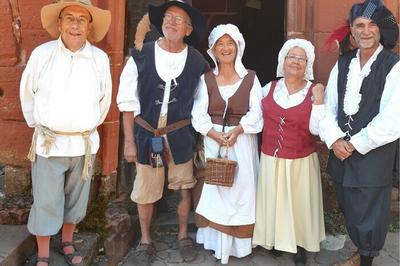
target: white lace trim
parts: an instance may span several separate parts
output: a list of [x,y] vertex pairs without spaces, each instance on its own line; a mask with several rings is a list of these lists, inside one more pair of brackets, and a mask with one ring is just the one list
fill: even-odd
[[353,115],[357,113],[359,109],[359,104],[361,100],[362,96],[359,92],[361,88],[361,85],[363,78],[359,70],[359,62],[355,56],[352,60],[349,66],[349,72],[348,70],[346,89],[344,99],[344,105],[343,109],[346,115]]
[[346,115],[352,115],[356,114],[359,110],[359,105],[362,98],[362,94],[360,94],[360,90],[364,79],[366,77],[370,74],[372,64],[376,59],[378,55],[383,49],[382,45],[380,45],[373,55],[367,62],[362,69],[360,69],[359,52],[357,52],[357,56],[353,58],[349,66],[349,71],[347,75],[347,79],[346,90],[344,98],[344,104],[343,109]]

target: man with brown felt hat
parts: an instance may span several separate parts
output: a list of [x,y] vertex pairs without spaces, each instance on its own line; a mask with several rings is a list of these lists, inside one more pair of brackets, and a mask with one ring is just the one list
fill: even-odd
[[395,18],[380,0],[367,0],[364,2],[353,5],[350,12],[348,21],[349,27],[348,36],[337,41],[348,40],[349,36],[354,39],[358,49],[346,51],[340,56],[330,75],[326,91],[326,117],[320,124],[320,136],[331,150],[328,162],[327,171],[334,180],[336,187],[336,194],[339,206],[344,214],[347,230],[351,239],[358,249],[362,266],[372,265],[373,258],[378,255],[384,244],[390,220],[390,214],[392,183],[395,173],[398,180],[398,172],[394,171],[398,162],[396,155],[400,133],[400,56],[390,51],[398,43],[399,29]]
[[[197,253],[192,241],[187,234],[187,224],[191,203],[190,190],[196,183],[193,173],[193,164],[192,159],[195,143],[194,130],[191,125],[191,113],[194,96],[200,77],[208,68],[208,64],[199,52],[191,46],[200,42],[205,36],[207,32],[207,26],[205,18],[195,9],[185,1],[169,1],[159,6],[149,6],[149,12],[138,26],[135,44],[138,49],[134,49],[121,75],[119,90],[117,97],[118,106],[123,115],[124,133],[125,137],[124,150],[125,159],[129,162],[136,162],[136,168],[137,172],[131,198],[137,204],[142,235],[140,244],[137,248],[135,265],[150,265],[154,254],[154,247],[150,234],[150,227],[153,214],[154,203],[162,197],[166,167],[168,170],[168,188],[179,192],[182,197],[177,209],[179,221],[178,246],[184,261],[191,261],[195,259]],[[153,24],[163,36],[158,41],[146,43],[142,46],[138,40],[138,35],[142,35],[140,39],[144,39],[142,27],[149,29],[149,23]]]
[[109,28],[111,20],[111,12],[93,6],[89,0],[61,0],[45,6],[41,10],[42,25],[55,40],[39,45],[32,53],[22,76],[20,86],[20,96],[23,114],[29,127],[35,128],[32,143],[28,157],[32,163],[32,182],[34,202],[28,219],[28,230],[36,237],[38,249],[37,265],[49,265],[49,239],[62,228],[61,242],[58,249],[69,265],[84,265],[84,259],[75,248],[73,240],[73,233],[77,224],[85,217],[96,153],[99,147],[99,136],[96,129],[104,120],[110,107],[112,86],[108,55],[90,43],[102,40]]

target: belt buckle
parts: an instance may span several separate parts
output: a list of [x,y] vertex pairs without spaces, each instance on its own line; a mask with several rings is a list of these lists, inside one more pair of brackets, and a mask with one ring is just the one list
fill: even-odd
[[167,130],[166,127],[164,127],[156,129],[156,133],[159,135],[163,135],[167,134]]

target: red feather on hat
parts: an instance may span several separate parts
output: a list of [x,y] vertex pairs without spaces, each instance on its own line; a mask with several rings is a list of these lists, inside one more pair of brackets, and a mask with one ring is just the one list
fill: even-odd
[[350,27],[346,20],[346,24],[335,29],[328,37],[326,41],[326,43],[330,48],[334,42],[337,41],[340,43],[342,41],[347,37],[350,32]]

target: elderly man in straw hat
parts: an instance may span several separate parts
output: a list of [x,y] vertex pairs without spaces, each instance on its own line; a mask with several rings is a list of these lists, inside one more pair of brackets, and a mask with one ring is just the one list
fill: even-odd
[[373,259],[378,255],[384,244],[390,221],[390,214],[392,183],[396,161],[396,152],[400,135],[400,56],[390,51],[398,44],[399,28],[394,16],[385,6],[381,0],[367,0],[362,3],[354,4],[349,13],[347,29],[338,41],[343,42],[352,37],[358,48],[342,54],[331,72],[326,91],[326,108],[328,112],[320,125],[320,136],[331,150],[327,166],[327,170],[335,182],[337,199],[345,217],[346,227],[350,237],[358,250],[361,266],[372,265]]
[[89,0],[61,0],[56,3],[44,6],[41,11],[41,20],[43,26],[55,40],[40,45],[33,51],[22,76],[20,87],[20,96],[23,113],[28,125],[35,128],[31,148],[28,156],[32,163],[32,183],[34,200],[28,222],[28,230],[37,237],[38,255],[37,265],[48,265],[50,236],[56,234],[62,226],[62,238],[59,250],[64,256],[69,265],[83,265],[83,259],[73,245],[73,233],[76,226],[85,216],[88,200],[95,155],[99,147],[99,136],[96,128],[104,121],[111,102],[111,79],[108,56],[89,42],[99,42],[107,33],[111,20],[111,12],[94,7]]
[[[141,50],[134,49],[121,75],[119,91],[117,98],[118,106],[123,115],[125,140],[124,157],[129,162],[136,162],[137,173],[134,184],[131,199],[137,203],[142,236],[136,254],[137,264],[149,265],[153,256],[154,248],[150,234],[150,227],[154,203],[162,197],[164,182],[164,166],[168,167],[168,188],[176,191],[180,191],[181,199],[177,209],[179,221],[178,246],[184,261],[190,261],[196,259],[196,251],[193,246],[193,241],[187,236],[187,226],[188,216],[191,205],[190,190],[195,184],[192,159],[195,142],[194,132],[190,121],[194,95],[200,77],[208,68],[208,64],[199,52],[189,45],[198,44],[205,36],[207,29],[206,20],[200,13],[185,1],[170,1],[158,6],[149,6],[148,23],[152,23],[163,36],[158,41],[146,43]],[[140,26],[138,32],[142,31]]]

